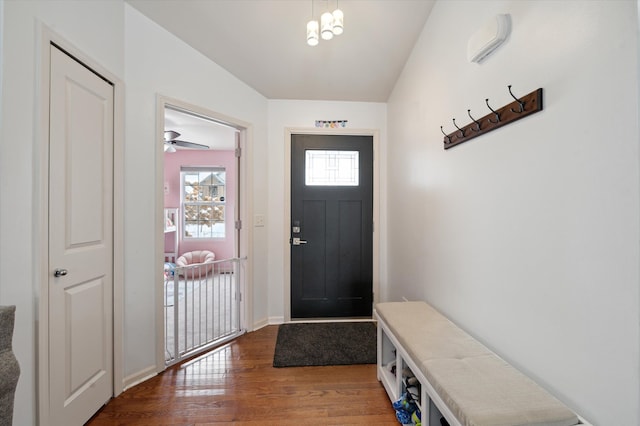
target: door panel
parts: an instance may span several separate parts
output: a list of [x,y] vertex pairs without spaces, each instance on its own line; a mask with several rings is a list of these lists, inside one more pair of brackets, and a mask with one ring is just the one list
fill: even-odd
[[95,280],[79,285],[67,290],[65,296],[65,302],[69,315],[69,326],[68,333],[70,337],[66,342],[68,346],[65,349],[68,354],[65,367],[71,374],[66,384],[65,394],[67,397],[64,404],[70,404],[86,386],[90,386],[102,379],[106,371],[103,367],[107,355],[101,351],[106,349],[103,344],[105,337],[104,332],[100,332],[104,316],[104,303],[103,299],[104,287],[102,280]]
[[49,384],[51,424],[78,425],[87,421],[113,394],[113,278],[113,259],[113,86],[55,47],[51,45],[49,197],[49,355]]
[[326,289],[325,285],[326,281],[325,267],[326,263],[325,249],[326,245],[326,219],[325,215],[326,209],[326,202],[322,200],[311,200],[303,202],[303,223],[315,223],[316,226],[310,227],[305,235],[307,239],[307,243],[301,253],[302,288],[301,299],[309,301],[326,299]]
[[[372,286],[373,266],[372,259],[373,227],[373,139],[369,136],[292,135],[291,156],[291,314],[292,318],[331,317],[370,317],[372,312]],[[327,170],[309,171],[307,151],[330,151],[326,164]],[[338,164],[345,151],[358,153],[355,171],[339,170]],[[322,184],[308,184],[305,173],[310,173],[321,180]],[[297,245],[296,238],[302,242]]]
[[362,215],[362,201],[358,200],[356,201],[341,201],[339,204],[339,242],[338,247],[339,253],[338,262],[339,266],[338,287],[338,297],[344,299],[357,299],[362,293],[367,291],[367,288],[362,288],[358,284],[361,277],[363,252],[362,254],[362,227],[351,225],[359,222]]

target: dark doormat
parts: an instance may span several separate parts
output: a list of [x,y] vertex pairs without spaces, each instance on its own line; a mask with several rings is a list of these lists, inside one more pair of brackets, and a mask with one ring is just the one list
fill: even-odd
[[335,322],[333,323],[291,323],[279,325],[273,364],[274,367],[314,366],[363,364],[372,364],[376,363],[377,330],[374,322]]

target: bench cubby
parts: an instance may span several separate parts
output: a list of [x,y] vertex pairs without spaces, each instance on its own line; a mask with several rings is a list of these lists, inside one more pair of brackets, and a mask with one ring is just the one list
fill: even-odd
[[[419,377],[418,368],[390,331],[385,323],[378,320],[378,354],[377,377],[385,389],[391,401],[398,401],[406,389],[406,387],[402,380],[402,371],[405,367],[411,370],[420,383],[420,395],[418,405],[421,413],[423,426],[434,425],[439,426],[442,415],[437,407],[428,395],[422,381]],[[391,365],[395,367],[392,372]]]

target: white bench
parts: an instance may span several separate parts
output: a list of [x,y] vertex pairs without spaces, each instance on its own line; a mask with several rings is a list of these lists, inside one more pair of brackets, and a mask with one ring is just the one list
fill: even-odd
[[[425,302],[389,302],[376,304],[374,315],[378,323],[378,338],[377,375],[392,401],[399,399],[405,390],[401,373],[405,367],[409,367],[420,383],[421,393],[419,402],[423,426],[438,426],[441,414],[451,426],[568,426],[589,424],[541,387],[496,355]],[[387,366],[395,361],[395,374]]]

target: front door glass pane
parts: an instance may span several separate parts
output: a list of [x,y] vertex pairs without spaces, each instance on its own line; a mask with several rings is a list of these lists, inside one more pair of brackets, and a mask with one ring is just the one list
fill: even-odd
[[359,151],[354,151],[305,150],[305,184],[308,186],[359,186]]

